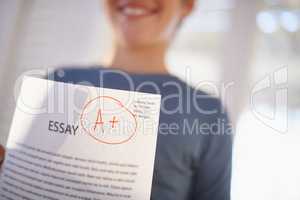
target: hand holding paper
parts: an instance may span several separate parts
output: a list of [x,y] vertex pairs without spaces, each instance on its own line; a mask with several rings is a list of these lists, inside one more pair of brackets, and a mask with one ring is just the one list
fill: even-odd
[[19,96],[7,146],[6,158],[4,163],[0,181],[1,199],[100,199],[111,200],[122,199],[137,200],[150,198],[157,134],[160,106],[160,96],[149,94],[66,84],[34,78],[26,77]]

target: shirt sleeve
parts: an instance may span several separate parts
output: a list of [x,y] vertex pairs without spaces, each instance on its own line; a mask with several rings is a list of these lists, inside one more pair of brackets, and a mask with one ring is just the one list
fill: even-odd
[[203,147],[199,156],[200,158],[195,166],[194,187],[194,191],[192,195],[192,200],[230,200],[231,182],[232,158],[232,146],[233,132],[226,112],[221,112],[223,106],[220,106],[220,112],[211,118],[211,127],[210,131],[208,135],[203,136]]

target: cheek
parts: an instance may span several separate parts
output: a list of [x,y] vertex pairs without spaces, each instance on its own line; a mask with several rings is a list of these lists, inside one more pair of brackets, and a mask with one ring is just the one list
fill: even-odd
[[[174,0],[171,0],[172,2],[174,1],[174,3],[172,4],[166,5],[164,11],[161,16],[161,18],[159,24],[162,35],[165,38],[170,38],[174,35],[181,20],[181,8],[177,1],[176,1],[177,3],[176,4]],[[171,3],[170,1],[169,3]]]
[[117,12],[115,8],[115,0],[101,0],[102,5],[104,13],[106,18],[112,25],[116,25],[117,23]]

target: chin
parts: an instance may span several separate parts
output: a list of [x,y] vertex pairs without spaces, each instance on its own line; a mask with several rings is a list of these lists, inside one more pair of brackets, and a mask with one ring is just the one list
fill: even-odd
[[158,44],[161,40],[159,34],[158,36],[156,31],[156,33],[151,33],[149,30],[146,34],[142,31],[131,31],[129,32],[123,33],[120,38],[123,44],[124,44],[130,47],[137,47],[153,45]]

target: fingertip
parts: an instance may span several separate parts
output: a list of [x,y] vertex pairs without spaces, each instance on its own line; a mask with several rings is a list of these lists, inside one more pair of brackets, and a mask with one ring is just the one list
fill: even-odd
[[4,147],[0,144],[0,163],[3,161],[5,153],[5,151]]

